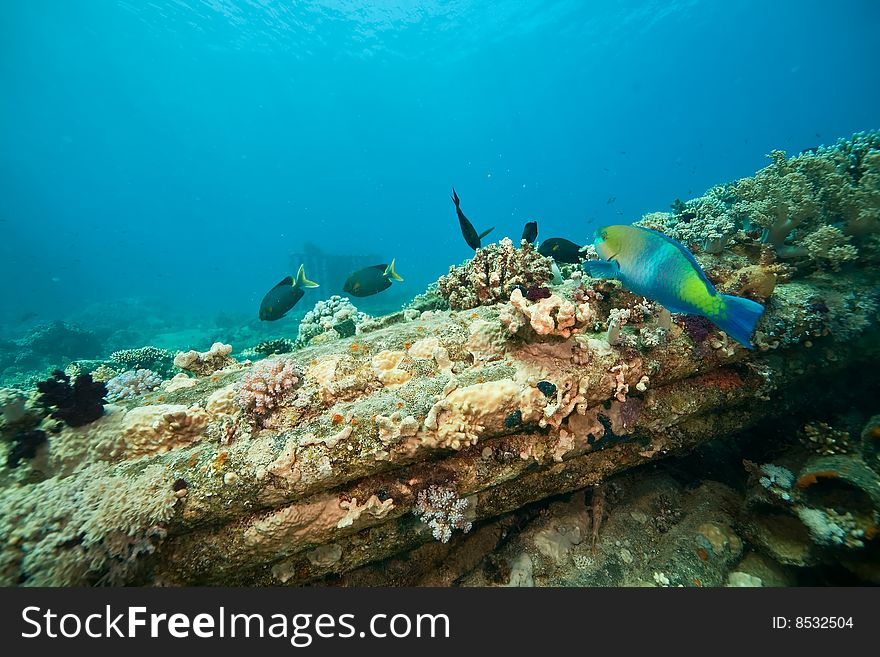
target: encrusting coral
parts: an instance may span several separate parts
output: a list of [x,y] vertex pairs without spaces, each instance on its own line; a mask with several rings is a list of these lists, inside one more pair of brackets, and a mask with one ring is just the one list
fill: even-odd
[[174,365],[179,368],[193,373],[197,376],[208,376],[219,370],[235,365],[237,361],[231,356],[233,346],[216,341],[207,352],[200,352],[193,350],[177,353],[174,358]]
[[508,300],[514,288],[521,286],[527,289],[545,285],[552,277],[552,260],[539,254],[532,244],[524,243],[518,249],[508,237],[477,250],[473,258],[462,265],[450,267],[449,273],[438,280],[437,284],[439,293],[448,303],[451,308],[457,310],[468,309],[483,305],[490,305]]

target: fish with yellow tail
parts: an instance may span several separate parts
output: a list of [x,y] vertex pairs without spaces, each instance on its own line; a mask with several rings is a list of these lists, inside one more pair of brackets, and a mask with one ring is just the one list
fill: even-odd
[[365,297],[377,294],[391,286],[391,281],[403,282],[403,278],[398,275],[395,270],[395,262],[392,258],[391,264],[379,264],[359,270],[350,274],[343,286],[344,291],[355,297]]
[[259,313],[259,319],[265,321],[275,321],[285,316],[299,301],[304,295],[304,289],[320,287],[317,283],[306,279],[303,265],[300,265],[296,277],[288,276],[268,291],[261,302]]
[[596,230],[594,245],[602,260],[587,261],[582,266],[593,277],[618,279],[629,290],[635,294],[654,300],[670,311],[706,317],[736,341],[750,349],[754,348],[750,338],[764,310],[762,305],[753,300],[718,293],[690,251],[674,239],[651,229],[628,225],[611,225]]

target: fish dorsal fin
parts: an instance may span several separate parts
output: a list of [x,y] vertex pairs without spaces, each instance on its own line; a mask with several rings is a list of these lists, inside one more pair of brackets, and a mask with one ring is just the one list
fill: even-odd
[[489,234],[496,227],[491,227],[480,234],[478,235],[478,239],[482,240],[485,236]]
[[403,282],[403,279],[396,272],[394,267],[395,261],[393,258],[392,261],[384,271],[384,276],[389,277],[398,282]]
[[707,285],[710,290],[715,293],[714,285],[708,279],[702,267],[696,259],[692,252],[685,246],[676,240],[656,230],[639,226],[633,226],[633,227],[656,235],[668,243],[673,245],[680,250],[696,269],[702,279]]
[[295,287],[304,288],[315,288],[320,287],[318,283],[308,280],[305,275],[304,270],[304,265],[301,264],[297,273],[296,280],[294,284]]
[[273,289],[281,287],[288,287],[294,284],[294,278],[291,276],[287,276],[274,286]]

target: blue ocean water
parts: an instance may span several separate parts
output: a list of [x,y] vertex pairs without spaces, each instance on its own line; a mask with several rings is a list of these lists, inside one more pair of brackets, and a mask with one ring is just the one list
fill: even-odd
[[[560,236],[583,242],[597,224],[628,222],[761,168],[774,147],[794,152],[877,126],[880,107],[875,61],[880,4],[870,1],[633,1],[486,2],[181,0],[171,2],[20,0],[0,4],[0,337],[17,338],[35,323],[56,320],[139,322],[147,311],[161,327],[254,321],[262,294],[296,266],[291,255],[315,246],[329,254],[393,257],[405,282],[357,304],[369,313],[394,309],[472,253],[461,237],[449,195],[453,184],[477,229],[496,226],[490,238],[519,237],[524,221],[538,220],[541,238]],[[300,303],[304,312],[319,298],[343,292],[325,285]],[[265,328],[277,334],[296,335],[292,316]]]

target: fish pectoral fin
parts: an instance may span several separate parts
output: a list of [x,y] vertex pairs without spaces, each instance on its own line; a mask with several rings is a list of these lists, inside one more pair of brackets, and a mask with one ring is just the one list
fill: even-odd
[[478,235],[478,239],[481,240],[492,231],[493,231],[495,227],[491,227],[482,233]]
[[318,283],[308,280],[305,275],[304,270],[304,265],[300,265],[296,278],[294,285],[294,287],[305,288],[315,288],[320,287]]
[[618,279],[620,272],[620,267],[619,263],[615,261],[593,260],[583,262],[583,268],[592,278]]
[[396,272],[394,267],[395,261],[393,258],[391,263],[386,269],[383,276],[389,277],[394,280],[398,282],[403,282],[403,279]]

